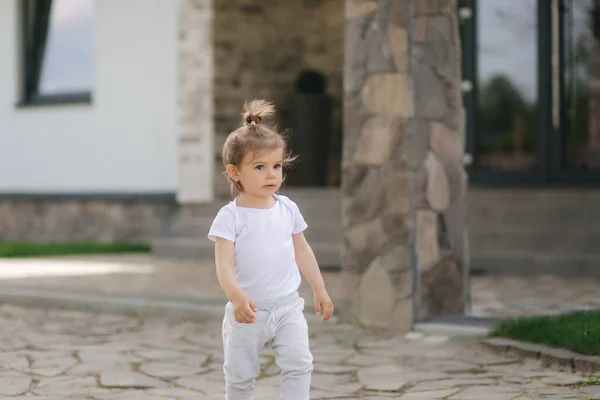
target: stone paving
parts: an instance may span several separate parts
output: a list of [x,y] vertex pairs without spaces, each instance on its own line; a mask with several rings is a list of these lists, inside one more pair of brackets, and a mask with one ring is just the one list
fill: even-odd
[[[164,318],[139,318],[68,311],[28,309],[4,305],[0,307],[0,399],[43,400],[66,399],[156,400],[161,399],[224,399],[224,380],[222,370],[222,347],[219,324],[171,320]],[[600,386],[574,386],[586,378],[570,373],[540,369],[540,363],[496,356],[479,346],[475,339],[462,339],[412,334],[402,337],[393,337],[362,331],[356,327],[335,322],[323,324],[309,317],[311,345],[315,359],[311,399],[384,399],[397,398],[405,400],[439,399],[456,400],[600,399]],[[267,348],[263,353],[261,373],[256,388],[256,398],[262,400],[278,399],[279,373],[272,350]]]
[[500,318],[507,317],[555,314],[575,310],[581,310],[600,309],[600,280],[586,277],[561,278],[549,275],[537,275],[528,277],[506,276],[476,276],[471,278],[472,303],[472,315]]
[[[145,296],[158,296],[210,301],[225,300],[217,281],[213,261],[193,261],[158,259],[148,255],[98,256],[48,258],[40,259],[0,260],[0,287],[54,288],[58,290],[73,289],[79,291],[110,294],[117,293]],[[472,302],[472,315],[487,317],[497,317],[545,314],[579,309],[600,308],[600,280],[585,278],[564,278],[538,275],[529,277],[517,277],[473,276],[471,280]],[[325,272],[324,277],[331,295],[335,300],[339,292],[339,272]],[[300,291],[310,304],[311,289],[304,281]]]

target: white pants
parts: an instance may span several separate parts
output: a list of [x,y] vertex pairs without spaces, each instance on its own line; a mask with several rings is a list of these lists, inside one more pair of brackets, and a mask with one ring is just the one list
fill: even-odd
[[271,304],[257,304],[256,323],[246,324],[236,322],[233,315],[233,307],[231,303],[226,304],[223,325],[224,363],[226,400],[254,400],[253,391],[255,382],[260,372],[260,351],[271,342],[276,355],[276,362],[281,370],[281,400],[309,400],[313,359],[309,346],[309,338],[307,322],[303,314],[304,300],[296,293]]

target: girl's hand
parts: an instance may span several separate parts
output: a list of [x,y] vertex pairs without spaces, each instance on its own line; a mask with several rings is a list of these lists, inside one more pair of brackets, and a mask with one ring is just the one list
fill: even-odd
[[322,321],[324,322],[330,319],[333,315],[334,307],[331,299],[325,288],[318,290],[314,291],[315,311],[317,315],[322,315]]
[[255,322],[255,313],[257,312],[257,308],[254,302],[245,296],[241,296],[233,301],[232,300],[233,308],[233,315],[237,323],[247,323],[247,324]]

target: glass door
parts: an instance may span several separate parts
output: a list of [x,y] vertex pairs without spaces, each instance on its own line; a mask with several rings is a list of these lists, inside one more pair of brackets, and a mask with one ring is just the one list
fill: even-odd
[[476,97],[475,168],[481,170],[518,172],[535,170],[539,166],[538,147],[538,128],[537,113],[538,109],[537,26],[537,10],[535,0],[486,0],[478,2],[476,10],[476,50],[477,54]]
[[466,126],[467,134],[466,152],[471,155],[471,164],[468,169],[471,180],[474,184],[513,185],[543,183],[548,179],[548,140],[550,127],[547,118],[551,101],[547,100],[551,89],[546,84],[548,73],[543,67],[548,51],[540,44],[544,42],[544,33],[550,29],[548,17],[549,11],[548,0],[460,0],[458,12],[463,50],[463,77],[464,99],[467,116]]
[[467,117],[466,125],[467,135],[466,152],[472,156],[468,169],[471,181],[476,185],[513,186],[600,184],[600,0],[459,0],[458,12],[462,44],[464,101]]
[[591,181],[600,181],[600,0],[554,0],[554,7],[558,46],[560,87],[559,91],[560,125],[558,140],[554,147],[555,159],[553,171],[559,180],[568,177]]

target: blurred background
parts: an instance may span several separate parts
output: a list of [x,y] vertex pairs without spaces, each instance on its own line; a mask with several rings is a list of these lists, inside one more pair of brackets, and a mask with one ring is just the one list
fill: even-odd
[[[344,53],[355,45],[347,40],[344,0],[204,0],[4,0],[0,5],[0,256],[16,258],[33,256],[139,252],[147,255],[143,262],[173,268],[212,260],[213,250],[205,235],[216,212],[229,198],[229,188],[222,176],[221,147],[227,135],[239,125],[243,102],[257,97],[272,99],[278,107],[278,125],[291,131],[291,148],[301,156],[297,167],[290,171],[286,191],[293,194],[312,228],[307,234],[329,279],[338,279],[343,232],[340,214],[344,125],[344,73],[350,67]],[[459,0],[456,9],[460,31],[461,87],[465,110],[465,161],[469,176],[468,213],[469,241],[469,315],[488,317],[548,313],[577,308],[597,308],[600,271],[600,15],[600,0]],[[10,280],[52,275],[54,269],[37,266]],[[181,280],[167,286],[176,294],[194,274],[181,267]],[[75,267],[56,274],[79,277],[91,269]],[[386,49],[362,42],[372,59]],[[74,280],[62,280],[61,285],[80,285]],[[15,264],[3,264],[14,276]]]

